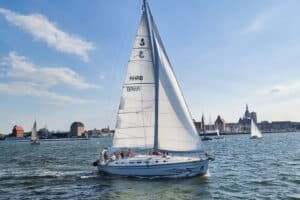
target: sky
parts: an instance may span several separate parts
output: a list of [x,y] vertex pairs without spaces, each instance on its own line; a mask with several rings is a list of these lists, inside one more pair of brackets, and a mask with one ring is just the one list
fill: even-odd
[[[129,57],[140,18],[142,0],[91,0],[87,1],[35,0],[22,1],[14,0],[0,1],[0,133],[9,133],[15,124],[22,125],[26,132],[30,130],[36,118],[39,129],[45,127],[51,130],[69,130],[72,121],[82,121],[87,129],[100,128],[107,126],[114,127],[117,109]],[[257,111],[258,120],[279,121],[287,120],[300,121],[300,58],[300,16],[299,12],[300,0],[253,0],[249,1],[229,0],[225,1],[209,0],[149,0],[150,7],[175,73],[193,117],[200,121],[202,113],[213,121],[219,114],[227,122],[237,122],[244,112],[246,103],[251,111]]]

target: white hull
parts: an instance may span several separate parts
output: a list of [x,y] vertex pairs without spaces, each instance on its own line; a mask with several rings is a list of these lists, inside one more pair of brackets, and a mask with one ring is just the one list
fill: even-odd
[[175,177],[173,178],[182,177],[188,177],[198,175],[202,175],[206,173],[208,169],[208,159],[192,158],[186,157],[182,158],[178,157],[172,157],[164,158],[157,156],[151,156],[149,157],[143,156],[132,158],[115,160],[107,163],[99,163],[98,166],[99,171],[104,172],[111,174],[126,176],[145,177],[153,178],[158,177],[169,177],[167,178]]

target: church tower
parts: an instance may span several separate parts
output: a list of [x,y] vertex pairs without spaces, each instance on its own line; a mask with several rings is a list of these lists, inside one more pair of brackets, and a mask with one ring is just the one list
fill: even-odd
[[246,104],[246,110],[244,116],[244,118],[251,118],[251,116],[248,108],[248,104]]

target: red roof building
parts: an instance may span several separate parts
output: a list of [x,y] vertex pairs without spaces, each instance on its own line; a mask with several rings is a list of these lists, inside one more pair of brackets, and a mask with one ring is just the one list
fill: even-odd
[[15,125],[13,128],[12,132],[14,136],[19,138],[24,137],[24,128],[21,126]]

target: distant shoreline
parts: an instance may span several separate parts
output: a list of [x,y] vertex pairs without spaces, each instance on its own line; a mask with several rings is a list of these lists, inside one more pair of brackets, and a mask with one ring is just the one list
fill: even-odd
[[[250,132],[222,132],[219,134],[224,136],[228,135],[250,135]],[[298,131],[267,131],[265,132],[261,132],[264,134],[273,134],[288,133],[298,133]],[[217,136],[216,133],[208,133],[206,134],[199,134],[199,136]]]
[[[39,141],[66,141],[84,140],[89,140],[92,138],[53,138],[51,139],[39,139]],[[8,139],[4,139],[1,141],[16,142],[30,142],[30,138],[12,138]],[[91,137],[94,138],[105,138],[110,136],[104,136],[102,137]]]

